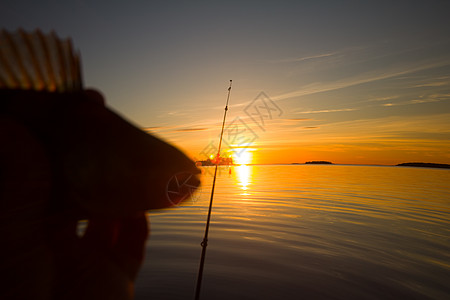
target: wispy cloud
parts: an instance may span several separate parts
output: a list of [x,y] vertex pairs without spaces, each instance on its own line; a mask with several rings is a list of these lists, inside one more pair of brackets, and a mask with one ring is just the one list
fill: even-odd
[[433,63],[425,63],[420,65],[405,67],[395,70],[385,70],[377,72],[367,73],[365,75],[361,75],[357,77],[347,78],[340,80],[329,82],[319,82],[308,84],[297,90],[272,97],[271,99],[275,101],[310,95],[319,93],[332,91],[367,83],[373,82],[405,75],[429,69],[450,65],[450,61],[446,61],[444,62],[440,61]]
[[388,96],[372,98],[368,99],[362,102],[376,102],[387,101],[397,99],[400,97],[397,95],[393,96]]
[[165,116],[169,115],[170,116],[175,116],[179,117],[180,116],[184,116],[188,114],[189,113],[185,110],[180,110],[182,111],[169,111],[165,113]]
[[415,85],[414,87],[418,88],[423,87],[435,87],[446,86],[450,84],[450,82],[448,81],[443,81],[439,82],[434,82],[422,84]]
[[388,107],[395,106],[410,105],[428,103],[438,102],[446,100],[450,100],[450,99],[449,95],[443,95],[432,95],[426,98],[416,99],[398,102],[392,102],[381,104],[383,106]]
[[292,121],[309,121],[313,119],[307,118],[290,118],[292,119],[287,119],[285,120]]
[[450,76],[440,76],[436,78],[426,78],[426,82],[422,83],[419,83],[415,85],[413,86],[417,88],[426,87],[437,87],[446,86],[450,85]]
[[180,132],[190,132],[201,131],[208,130],[208,128],[180,128],[182,129],[177,129],[173,131]]
[[274,60],[269,61],[269,62],[276,63],[290,63],[310,61],[315,60],[319,60],[327,58],[340,58],[347,55],[366,49],[366,47],[362,46],[359,46],[355,47],[350,47],[342,49],[336,51],[332,51],[315,54],[298,57],[293,57]]
[[341,109],[336,109],[320,110],[316,110],[302,111],[296,112],[299,114],[307,114],[324,113],[341,112],[345,112],[359,110],[356,108],[343,108]]
[[163,128],[160,126],[154,126],[152,127],[143,127],[142,130],[147,131],[151,131],[161,129]]
[[326,53],[315,55],[300,57],[294,58],[290,58],[275,60],[274,60],[270,62],[277,63],[283,63],[300,62],[304,61],[318,59],[333,56],[337,54],[339,52],[329,52],[331,53]]
[[197,124],[190,122],[192,123],[188,123],[173,125],[156,126],[146,127],[142,127],[142,130],[152,132],[167,133],[188,132],[193,132],[206,131],[212,128],[214,125],[211,124],[211,127],[205,127],[204,128],[205,124],[199,125],[201,124]]

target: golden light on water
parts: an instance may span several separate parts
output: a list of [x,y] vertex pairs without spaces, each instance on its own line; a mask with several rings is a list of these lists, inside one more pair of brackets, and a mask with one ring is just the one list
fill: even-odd
[[251,175],[252,177],[251,171],[251,167],[246,165],[239,165],[241,166],[236,166],[234,169],[237,175],[238,184],[239,184],[241,189],[245,192],[248,190],[248,187],[251,182]]

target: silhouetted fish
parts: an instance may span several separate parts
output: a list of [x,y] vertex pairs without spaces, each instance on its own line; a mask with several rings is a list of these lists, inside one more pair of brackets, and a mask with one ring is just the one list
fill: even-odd
[[54,180],[57,190],[53,196],[55,207],[68,208],[77,208],[88,214],[98,214],[112,216],[127,215],[134,211],[169,207],[187,198],[199,184],[197,176],[199,172],[194,163],[176,148],[137,128],[106,107],[103,103],[101,95],[93,91],[59,93],[13,90],[0,90],[1,100],[0,113],[23,124],[42,143],[50,160]]

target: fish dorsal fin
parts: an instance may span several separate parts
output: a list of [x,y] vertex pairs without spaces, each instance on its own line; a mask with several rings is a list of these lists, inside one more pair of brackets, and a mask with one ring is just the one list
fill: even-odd
[[9,32],[3,29],[0,33],[0,89],[12,89],[57,92],[71,92],[83,90],[80,57],[79,53],[74,52],[71,39],[60,39],[54,31],[49,34],[43,34],[39,29],[32,32],[25,32],[22,28],[14,32]]

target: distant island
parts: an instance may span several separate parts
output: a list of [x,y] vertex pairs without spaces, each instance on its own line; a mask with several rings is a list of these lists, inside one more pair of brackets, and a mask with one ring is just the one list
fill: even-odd
[[309,161],[305,162],[305,164],[332,164],[332,162],[326,161]]
[[395,165],[398,166],[417,167],[436,168],[450,168],[450,164],[444,164],[432,163],[414,162],[409,162],[407,163],[402,163]]

